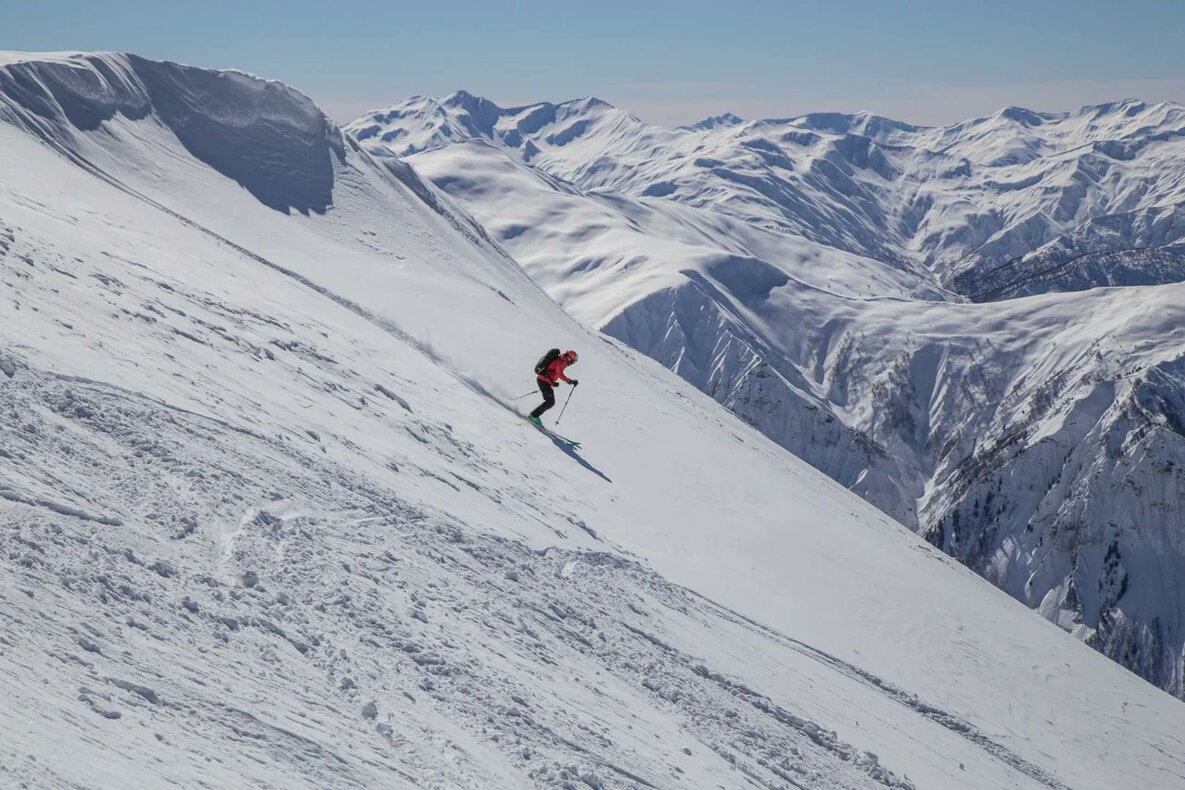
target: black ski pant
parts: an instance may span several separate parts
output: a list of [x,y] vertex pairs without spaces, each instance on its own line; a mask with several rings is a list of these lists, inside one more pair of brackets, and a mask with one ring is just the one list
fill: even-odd
[[554,388],[552,384],[542,379],[537,379],[538,386],[544,398],[544,402],[537,407],[534,411],[532,411],[530,416],[538,418],[545,412],[555,406],[555,402]]

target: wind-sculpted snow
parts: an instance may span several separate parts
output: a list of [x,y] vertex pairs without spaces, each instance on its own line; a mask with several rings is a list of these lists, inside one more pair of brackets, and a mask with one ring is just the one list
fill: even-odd
[[151,98],[158,118],[175,133],[180,141],[191,154],[241,185],[264,204],[276,209],[325,212],[333,200],[333,159],[344,157],[342,135],[308,99],[283,85],[241,75],[153,63],[134,57],[132,61]]
[[[333,166],[333,206],[324,215],[276,212],[190,151],[166,125],[117,113],[91,131],[71,130],[72,148],[51,147],[23,121],[0,123],[0,398],[0,784],[58,787],[207,786],[260,787],[1010,787],[1171,786],[1185,773],[1182,706],[1029,612],[832,481],[781,451],[675,375],[565,315],[450,201],[400,163],[346,147]],[[539,352],[553,344],[579,348],[581,382],[562,424],[586,449],[565,453],[514,413]],[[786,287],[828,279],[814,248],[755,233],[727,253],[771,262],[753,246],[792,244],[800,254],[760,305],[773,310]],[[702,247],[662,274],[686,285],[685,269],[711,280],[726,257]],[[710,220],[683,208],[659,217],[698,235]],[[912,283],[854,258],[873,277]]]
[[[922,129],[868,116],[828,114],[746,124],[712,122],[677,132],[647,127],[606,105],[557,104],[555,112],[588,120],[579,157],[597,170],[579,170],[570,152],[549,149],[541,127],[538,153],[527,159],[502,131],[537,109],[504,110],[495,119],[486,101],[482,134],[424,138],[413,106],[402,112],[403,140],[418,140],[411,164],[471,210],[565,309],[670,368],[784,447],[953,554],[1019,599],[1156,684],[1182,697],[1184,544],[1172,537],[1181,520],[1181,436],[1170,427],[1185,421],[1179,397],[1143,398],[1151,407],[1134,408],[1133,381],[1155,379],[1165,391],[1185,389],[1185,374],[1169,362],[1180,355],[1182,314],[1180,211],[1173,202],[1137,208],[1149,195],[1171,193],[1175,166],[1146,171],[1178,149],[1179,109],[1126,103],[1055,116],[1010,109],[948,129]],[[855,206],[878,223],[894,214],[917,235],[972,182],[980,195],[997,195],[1017,218],[1036,195],[1057,205],[1004,228],[1002,210],[976,210],[931,238],[932,250],[882,247],[882,262],[770,230],[769,214],[737,220],[738,206],[754,204],[751,191],[721,192],[717,180],[678,175],[690,154],[720,178],[766,191],[781,209],[802,201],[803,235],[850,248],[856,238],[838,218]],[[896,207],[921,172],[930,180],[925,199],[904,215]],[[1000,263],[968,259],[927,273],[927,260],[953,260],[974,245]],[[830,186],[814,194],[795,178],[807,171],[833,173]],[[971,305],[938,285],[945,276],[958,292],[991,304]],[[1068,166],[1069,178],[1054,190],[1049,179]],[[1124,213],[1098,214],[1096,208],[1123,204]],[[801,159],[809,150],[825,155],[818,162]],[[1151,292],[1117,287],[1161,284]],[[440,113],[461,112],[450,98]],[[1074,225],[1053,242],[1047,234]],[[760,173],[781,172],[777,184]],[[1060,427],[1073,414],[1074,430]]]
[[87,154],[78,133],[94,131],[117,116],[136,122],[149,117],[172,132],[191,155],[238,183],[267,206],[282,211],[325,212],[333,201],[333,159],[344,156],[342,135],[308,98],[282,84],[240,73],[208,70],[120,55],[73,55],[51,60],[24,60],[0,67],[0,116],[85,159]]

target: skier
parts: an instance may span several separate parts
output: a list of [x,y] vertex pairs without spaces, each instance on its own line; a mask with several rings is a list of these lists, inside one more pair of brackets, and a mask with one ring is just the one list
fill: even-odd
[[544,402],[531,412],[527,419],[537,426],[541,426],[541,415],[555,405],[554,389],[560,380],[566,382],[573,386],[578,386],[578,380],[569,378],[563,373],[567,367],[577,362],[578,356],[574,350],[568,350],[561,354],[558,349],[552,349],[540,359],[535,368],[538,386],[544,398]]

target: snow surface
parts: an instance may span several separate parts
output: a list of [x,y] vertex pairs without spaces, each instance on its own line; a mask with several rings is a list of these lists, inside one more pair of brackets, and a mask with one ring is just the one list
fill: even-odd
[[[963,561],[1011,594],[1162,688],[1185,697],[1185,544],[1180,527],[1185,487],[1185,292],[1180,243],[1142,250],[1127,221],[1098,215],[1119,202],[1177,194],[1180,107],[1126,102],[1057,116],[1012,109],[947,129],[923,129],[868,115],[821,114],[783,121],[708,123],[673,131],[648,127],[606,104],[586,101],[503,110],[465,93],[439,101],[419,98],[346,127],[379,155],[412,149],[411,164],[470,210],[569,312],[669,367],[780,444]],[[805,238],[866,250],[868,239],[893,238],[852,214],[854,199],[866,217],[897,211],[914,178],[928,178],[925,223],[951,223],[926,256],[936,261],[958,252],[980,216],[943,210],[956,204],[976,211],[998,199],[993,221],[1075,201],[1076,181],[1053,178],[1066,157],[1090,154],[1109,139],[1142,153],[1091,184],[1098,193],[1058,227],[1111,228],[1107,249],[1064,260],[1069,247],[1029,237],[1031,254],[997,268],[971,267],[953,280],[912,253],[903,236],[883,261],[860,256]],[[1065,286],[1164,284],[1044,295],[972,305],[942,286],[943,279],[978,297],[1049,288],[1053,274]],[[1024,185],[1002,188],[1008,147],[1032,150],[1023,158],[1034,175]],[[1164,241],[1185,225],[1171,222],[1176,208],[1157,203],[1168,224],[1143,229]],[[821,168],[849,179],[823,188],[797,176]],[[890,169],[882,155],[929,163],[926,170]],[[770,212],[789,211],[802,225],[775,223]],[[951,169],[951,151],[976,168]],[[981,183],[987,168],[998,182],[990,189]]]
[[[1185,708],[1031,612],[729,414],[687,382],[567,316],[468,218],[397,159],[375,159],[348,143],[296,93],[246,78],[105,54],[0,68],[0,394],[0,522],[5,532],[0,613],[0,777],[13,786],[483,787],[1185,787]],[[517,417],[535,356],[552,343],[580,349],[580,386],[561,425],[587,448],[570,452]],[[328,160],[333,188],[324,206],[306,205],[309,182],[284,168],[294,160],[316,175]],[[182,120],[215,128],[216,151],[185,141]]]

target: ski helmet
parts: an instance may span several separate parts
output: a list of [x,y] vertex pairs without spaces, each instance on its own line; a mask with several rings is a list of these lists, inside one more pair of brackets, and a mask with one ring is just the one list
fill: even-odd
[[577,362],[578,358],[577,353],[573,350],[567,350],[564,355],[568,360],[569,364],[573,364]]

